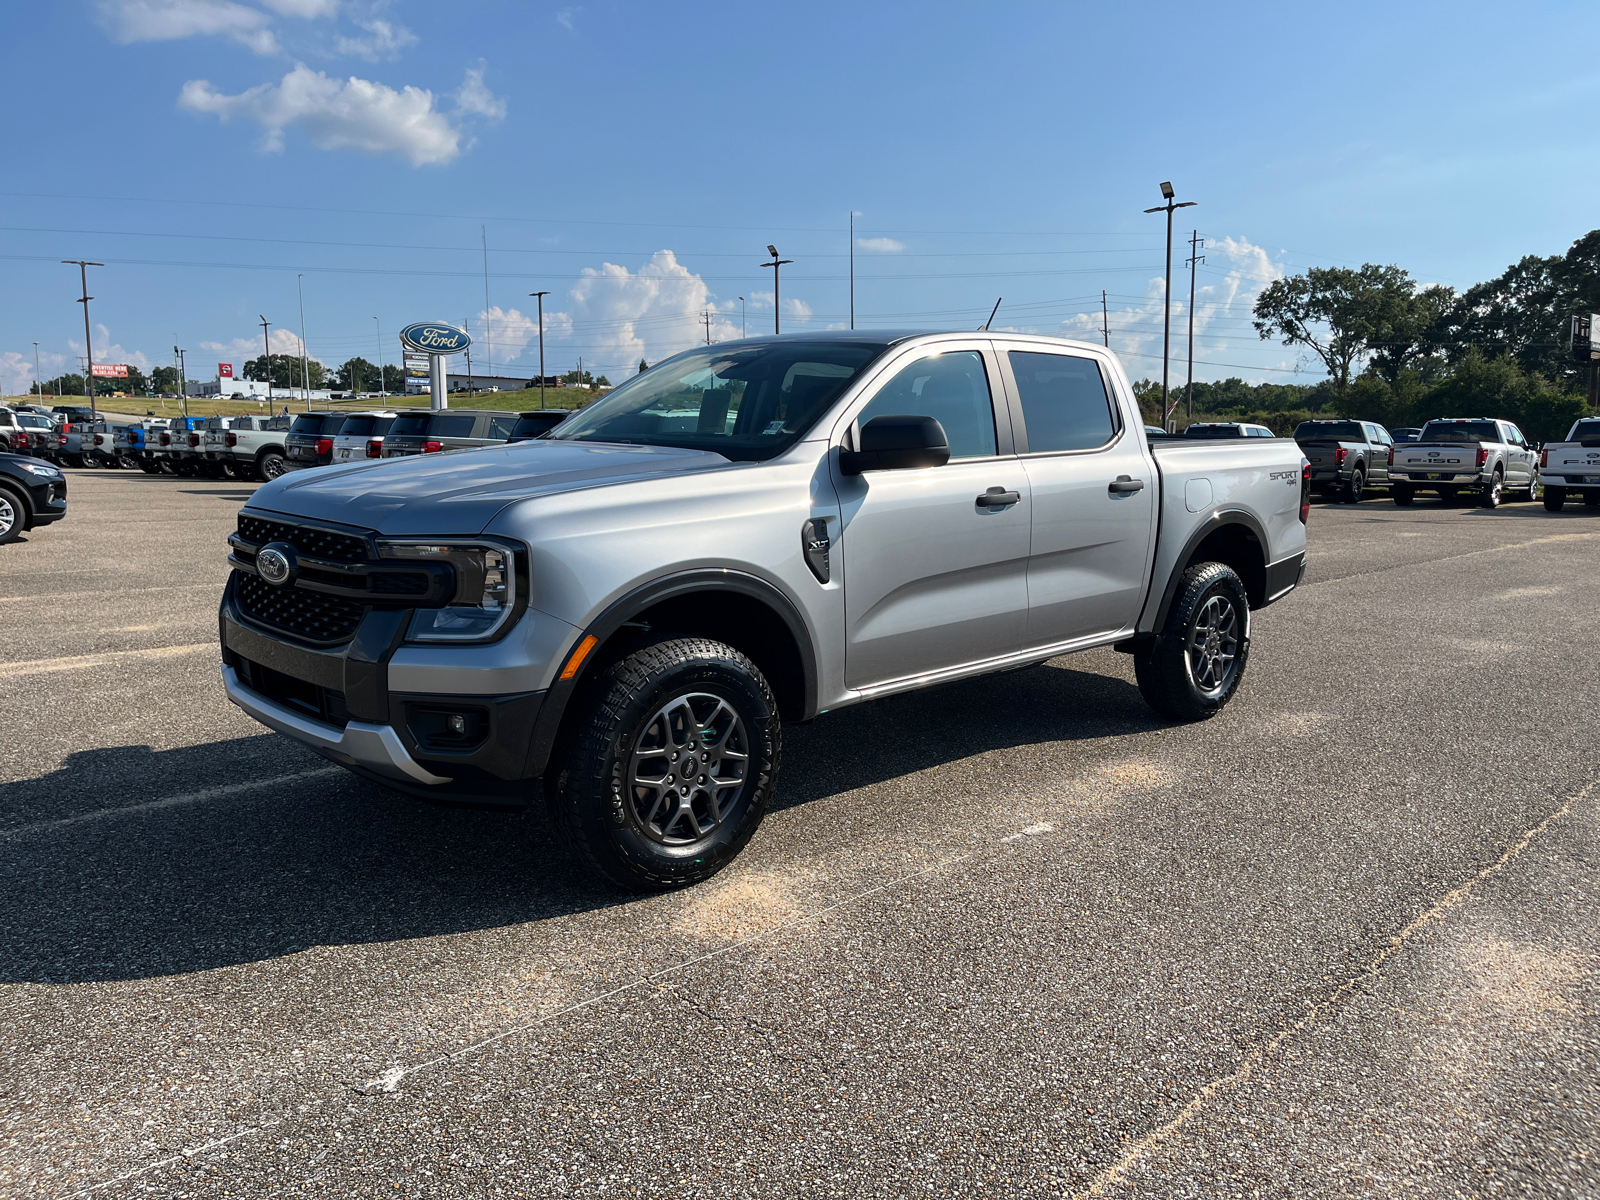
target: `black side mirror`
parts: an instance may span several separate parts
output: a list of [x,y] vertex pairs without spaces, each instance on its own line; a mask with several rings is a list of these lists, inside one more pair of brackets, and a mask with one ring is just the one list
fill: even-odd
[[948,439],[940,422],[929,416],[885,414],[872,419],[859,430],[859,450],[840,449],[840,470],[847,475],[857,475],[867,471],[923,468],[944,465],[950,458]]

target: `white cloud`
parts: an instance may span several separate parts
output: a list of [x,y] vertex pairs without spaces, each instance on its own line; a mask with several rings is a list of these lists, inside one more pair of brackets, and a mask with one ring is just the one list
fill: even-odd
[[357,22],[368,36],[355,38],[339,37],[336,43],[338,53],[373,61],[396,58],[402,50],[418,41],[417,36],[407,28],[379,19]]
[[259,10],[227,0],[101,0],[98,6],[101,20],[122,43],[175,40],[196,36],[225,36],[263,55],[277,53],[278,44],[270,27],[270,18]]
[[260,0],[270,9],[282,15],[304,19],[316,19],[330,17],[336,13],[340,5],[340,0]]
[[0,395],[10,396],[26,394],[34,382],[34,363],[31,357],[15,351],[7,351],[0,355]]
[[812,310],[808,304],[802,300],[792,298],[782,302],[785,315],[801,320],[808,320],[812,315]]
[[[262,341],[259,336],[251,337],[236,337],[226,342],[216,341],[201,341],[200,349],[214,356],[221,362],[232,362],[237,368],[247,360],[260,357],[262,352]],[[302,344],[298,334],[284,328],[270,328],[268,336],[272,354],[300,356]],[[214,369],[214,363],[209,366],[198,361],[191,365],[191,370],[198,373],[195,377],[204,377],[207,369]],[[308,355],[313,359],[321,361],[316,355]],[[189,357],[196,357],[192,350]]]
[[479,67],[467,69],[463,84],[455,95],[457,113],[480,115],[495,120],[504,119],[507,109],[505,100],[492,94],[484,83],[485,66],[480,62]]
[[873,238],[857,238],[856,243],[859,248],[870,252],[887,253],[893,253],[903,251],[905,247],[904,243],[888,237],[875,237]]
[[574,21],[577,14],[582,11],[581,6],[563,9],[557,12],[554,17],[555,21],[570,32],[574,29]]
[[[93,359],[96,364],[113,364],[124,363],[135,366],[148,374],[153,362],[141,351],[127,349],[120,344],[112,342],[108,327],[103,324],[95,324],[94,329]],[[81,360],[84,354],[84,344],[69,338],[68,343],[70,353]],[[71,368],[76,371],[82,371],[81,363]]]
[[264,84],[236,95],[221,94],[206,80],[191,80],[183,86],[179,101],[180,108],[216,115],[225,122],[236,116],[255,121],[264,129],[263,151],[282,152],[286,128],[297,127],[321,150],[355,149],[374,154],[393,154],[407,159],[414,166],[443,164],[460,154],[460,131],[435,109],[433,93],[409,85],[400,90],[352,76],[342,82],[298,64],[276,84]]

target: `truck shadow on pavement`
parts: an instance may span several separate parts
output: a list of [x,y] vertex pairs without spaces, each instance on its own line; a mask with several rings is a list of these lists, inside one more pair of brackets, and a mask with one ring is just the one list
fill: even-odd
[[[624,904],[631,898],[592,880],[553,837],[538,806],[524,814],[453,808],[410,799],[333,767],[274,734],[162,751],[132,745],[78,752],[50,776],[0,785],[0,983],[62,984],[162,977],[271,959],[317,946],[390,941],[500,927]],[[1159,726],[1125,680],[1049,666],[881,701],[789,730],[777,808],[786,808],[968,757],[1028,744],[1101,737]]]

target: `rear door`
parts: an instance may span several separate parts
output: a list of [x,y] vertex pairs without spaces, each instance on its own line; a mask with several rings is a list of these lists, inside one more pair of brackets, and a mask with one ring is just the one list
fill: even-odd
[[[1011,653],[1020,648],[1026,622],[1029,509],[1027,476],[1012,450],[1010,429],[992,348],[986,339],[918,347],[894,364],[854,417],[859,426],[880,415],[923,415],[939,419],[949,441],[952,459],[943,466],[834,476],[841,504],[847,638],[845,683],[856,690]],[[1015,494],[1009,502],[980,502],[990,491]]]
[[1369,441],[1373,443],[1369,460],[1368,482],[1376,484],[1387,484],[1389,479],[1388,457],[1392,439],[1386,430],[1381,426],[1368,424]]
[[1158,488],[1145,447],[1116,402],[1112,372],[1092,356],[1059,352],[1032,344],[998,344],[1011,398],[1017,448],[1029,481],[1032,499],[1031,550],[1027,575],[1029,603],[1025,645],[1040,647],[1132,628],[1143,604]]

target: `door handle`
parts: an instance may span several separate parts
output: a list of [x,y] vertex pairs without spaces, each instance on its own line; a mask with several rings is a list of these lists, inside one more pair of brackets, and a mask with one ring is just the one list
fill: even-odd
[[991,487],[983,494],[976,497],[976,504],[981,507],[1001,507],[1019,503],[1021,498],[1020,493],[1013,490],[1006,490],[999,487]]
[[1109,484],[1108,491],[1112,494],[1130,494],[1135,493],[1143,489],[1145,485],[1143,479],[1133,479],[1126,475],[1120,475]]

